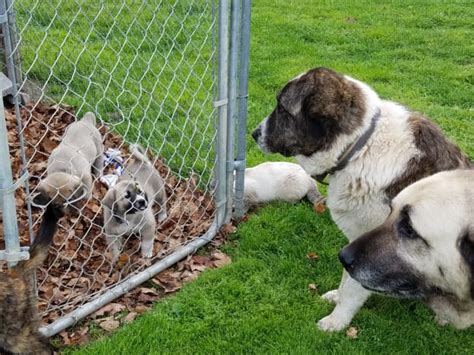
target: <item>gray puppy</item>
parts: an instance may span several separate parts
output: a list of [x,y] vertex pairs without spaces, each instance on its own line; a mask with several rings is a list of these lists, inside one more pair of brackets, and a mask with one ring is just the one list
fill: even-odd
[[122,236],[127,236],[131,234],[138,234],[141,238],[141,252],[143,257],[150,258],[153,254],[153,245],[156,223],[152,208],[154,200],[161,207],[158,216],[158,222],[162,222],[167,218],[166,205],[166,194],[163,180],[139,146],[134,144],[131,148],[132,155],[129,162],[125,168],[124,173],[119,179],[116,185],[109,189],[103,201],[104,209],[104,227],[106,238],[112,253],[112,261],[116,262],[121,250]]
[[102,137],[99,131],[96,127],[96,116],[91,112],[87,112],[81,120],[73,123],[68,126],[60,144],[53,150],[48,160],[47,169],[47,177],[38,183],[37,192],[33,197],[33,203],[40,206],[46,206],[52,199],[58,204],[71,204],[90,197],[93,183],[93,174],[98,177],[103,167],[103,150]]

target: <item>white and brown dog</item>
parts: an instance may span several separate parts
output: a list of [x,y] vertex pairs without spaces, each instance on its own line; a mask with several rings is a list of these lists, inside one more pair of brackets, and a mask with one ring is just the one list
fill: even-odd
[[392,201],[390,215],[382,225],[358,238],[342,250],[339,257],[349,275],[370,290],[399,297],[421,299],[426,301],[436,314],[439,324],[451,324],[457,328],[466,328],[474,324],[474,170],[455,170],[436,174],[418,181],[403,190]]
[[[278,94],[276,108],[255,130],[252,135],[262,150],[294,157],[310,176],[329,177],[327,205],[330,210],[332,218],[350,241],[382,224],[390,213],[389,201],[408,185],[422,178],[440,171],[468,167],[472,164],[454,143],[449,141],[433,122],[394,102],[383,100],[367,84],[325,68],[315,68],[290,81]],[[338,331],[349,325],[353,317],[369,297],[370,293],[344,271],[339,289],[327,292],[323,298],[335,303],[336,307],[332,313],[318,322],[319,329],[330,331]]]

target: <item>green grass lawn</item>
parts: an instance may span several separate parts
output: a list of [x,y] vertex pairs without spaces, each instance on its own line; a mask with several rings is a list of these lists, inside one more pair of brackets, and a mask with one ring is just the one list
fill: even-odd
[[[152,311],[108,337],[76,351],[83,354],[208,353],[432,353],[472,354],[474,350],[474,329],[462,331],[438,327],[430,310],[421,303],[373,296],[351,323],[359,329],[358,339],[348,339],[344,333],[326,334],[317,330],[316,321],[330,312],[333,307],[319,298],[319,294],[337,287],[342,269],[335,256],[346,241],[327,214],[315,215],[309,204],[291,205],[280,203],[260,209],[241,225],[225,250],[233,257],[233,263],[221,269],[206,272],[195,282],[187,286],[175,296],[158,303]],[[474,159],[474,115],[472,107],[474,70],[473,57],[474,50],[472,16],[474,5],[466,1],[409,1],[384,3],[377,1],[351,1],[253,0],[249,113],[248,133],[273,109],[276,92],[292,77],[312,67],[326,66],[368,82],[382,97],[396,100],[426,114],[438,123],[450,137]],[[263,155],[249,137],[248,164],[254,165],[267,160],[282,160],[280,155]],[[97,105],[104,113],[118,109],[104,99]],[[95,83],[107,79],[107,72],[93,71]],[[37,81],[48,77],[47,69],[37,68]],[[137,102],[124,100],[119,107],[126,111]],[[319,260],[309,260],[306,256],[310,251],[319,254]],[[63,84],[59,81],[51,84],[59,93]],[[310,282],[318,286],[318,294],[308,289]],[[146,63],[137,63],[133,70],[144,70]],[[68,93],[69,97],[83,103],[81,97]],[[58,41],[62,38],[64,29],[58,29]],[[128,34],[139,42],[140,34]],[[126,58],[131,47],[120,52]],[[151,89],[144,91],[152,95],[160,95]],[[159,112],[159,108],[149,107],[152,113]],[[127,86],[123,80],[116,90]],[[116,2],[109,1],[107,6],[114,7]],[[143,113],[137,108],[137,118]]]

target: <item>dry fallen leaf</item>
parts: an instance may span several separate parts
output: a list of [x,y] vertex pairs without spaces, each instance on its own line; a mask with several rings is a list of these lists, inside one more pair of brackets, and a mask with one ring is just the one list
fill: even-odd
[[221,267],[223,266],[231,263],[231,258],[227,255],[218,250],[217,250],[211,254],[211,255],[214,260],[213,262],[216,267]]
[[134,321],[134,320],[138,315],[139,314],[135,312],[131,312],[129,313],[123,318],[123,322],[127,324],[128,324]]
[[231,234],[236,232],[237,228],[237,227],[230,223],[226,224],[224,224],[221,229],[222,232],[227,234]]
[[308,285],[308,288],[312,291],[317,291],[317,287],[316,284],[312,283]]
[[109,318],[99,323],[99,327],[109,332],[116,329],[120,326],[120,322],[119,321],[112,318]]
[[311,260],[315,260],[319,259],[319,256],[314,252],[310,252],[307,254],[307,258]]
[[346,336],[349,338],[354,339],[358,337],[358,329],[355,327],[352,326],[348,328],[346,332]]
[[123,304],[115,303],[110,303],[97,311],[92,315],[95,317],[100,317],[106,315],[114,315],[119,312],[120,312],[126,308]]
[[325,204],[320,202],[316,202],[313,207],[315,212],[318,214],[321,214],[325,212],[326,208]]

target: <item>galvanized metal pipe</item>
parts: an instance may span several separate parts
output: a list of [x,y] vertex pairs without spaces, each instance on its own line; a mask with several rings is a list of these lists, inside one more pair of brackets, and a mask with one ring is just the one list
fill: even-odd
[[8,139],[3,101],[4,100],[0,100],[0,197],[2,209],[3,229],[3,233],[5,245],[5,254],[7,259],[11,259],[8,263],[9,267],[14,266],[19,259],[20,251],[20,245],[18,235],[18,230],[15,197],[15,190],[13,187],[13,182],[8,143]]
[[226,223],[228,223],[232,217],[232,213],[234,200],[234,156],[235,134],[235,123],[237,115],[237,76],[238,62],[239,40],[240,4],[241,0],[232,0],[231,5],[230,18],[230,46],[229,50],[230,54],[229,65],[229,93],[229,103],[227,111],[227,175],[226,179],[227,191],[227,198]]
[[228,38],[229,32],[229,5],[227,0],[219,0],[218,23],[218,96],[215,105],[218,111],[217,142],[217,158],[215,176],[217,184],[215,196],[217,211],[216,218],[219,224],[223,223],[226,215],[226,153],[227,147],[226,143],[227,137],[227,120],[228,98],[228,50],[229,42]]
[[241,15],[241,34],[239,64],[239,92],[238,97],[237,152],[235,168],[236,172],[235,181],[234,210],[234,218],[239,219],[243,217],[244,213],[244,189],[245,179],[246,157],[246,139],[248,91],[249,61],[250,35],[251,0],[242,0]]
[[[7,20],[2,26],[4,37],[4,48],[8,77],[12,83],[12,89],[13,103],[15,108],[15,112],[20,148],[20,155],[22,163],[22,169],[21,174],[26,173],[27,169],[26,170],[27,161],[26,157],[22,123],[19,106],[20,100],[18,83],[21,82],[21,72],[19,64],[19,54],[17,50],[14,54],[13,51],[17,44],[17,38],[15,17],[12,0],[0,0],[0,13],[5,13]],[[28,221],[30,240],[32,242],[34,237],[33,236],[32,217],[31,202],[29,198],[26,199],[28,217]],[[24,185],[26,196],[30,196],[28,181],[26,181]]]
[[124,282],[112,288],[99,297],[88,303],[78,308],[72,312],[52,323],[39,329],[40,333],[45,336],[49,337],[56,334],[70,326],[74,325],[80,320],[92,313],[146,281],[168,268],[211,241],[217,233],[220,227],[215,220],[207,233],[172,254],[161,261],[155,264]]

